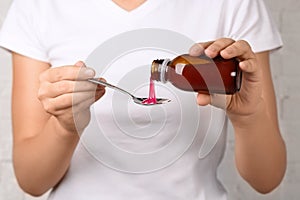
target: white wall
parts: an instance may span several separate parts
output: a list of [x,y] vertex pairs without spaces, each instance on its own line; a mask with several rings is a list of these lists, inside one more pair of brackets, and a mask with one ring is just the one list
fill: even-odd
[[[255,192],[238,176],[234,166],[233,154],[234,144],[232,132],[228,138],[228,148],[219,172],[221,180],[224,182],[229,193],[230,200],[299,200],[300,196],[300,126],[299,122],[300,112],[300,78],[300,68],[298,65],[298,61],[300,53],[300,41],[299,37],[300,33],[300,1],[296,0],[265,0],[268,5],[275,20],[282,34],[285,45],[284,48],[272,55],[272,69],[275,87],[277,95],[277,99],[281,129],[287,144],[288,154],[288,168],[286,176],[281,186],[269,195],[260,195]],[[46,196],[39,198],[34,198],[24,194],[18,187],[13,172],[11,158],[11,148],[12,148],[10,103],[11,89],[11,66],[10,55],[2,50],[0,50],[0,200],[29,200],[36,199],[40,200],[45,199]],[[11,0],[0,0],[0,27],[2,23]]]

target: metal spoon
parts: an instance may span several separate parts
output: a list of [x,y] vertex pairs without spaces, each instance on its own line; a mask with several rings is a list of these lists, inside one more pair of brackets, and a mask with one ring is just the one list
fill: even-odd
[[127,91],[123,89],[111,84],[100,80],[96,78],[90,78],[92,79],[88,79],[88,81],[93,83],[98,84],[109,87],[110,88],[116,90],[125,94],[129,95],[135,103],[142,105],[148,106],[153,105],[157,105],[166,103],[171,101],[172,100],[161,98],[157,98],[156,100],[156,104],[151,104],[143,103],[144,99],[145,100],[149,98],[143,98],[137,97],[133,95]]

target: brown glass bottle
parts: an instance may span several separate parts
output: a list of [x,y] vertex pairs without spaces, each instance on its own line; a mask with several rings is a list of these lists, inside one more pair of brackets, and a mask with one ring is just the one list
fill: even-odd
[[202,93],[206,93],[233,94],[238,91],[239,91],[241,86],[242,72],[239,67],[239,63],[236,58],[230,59],[225,59],[220,56],[215,57],[217,58],[212,59],[204,55],[199,56],[195,57],[187,54],[184,54],[177,57],[172,60],[168,59],[164,59],[154,60],[151,67],[151,79],[157,81],[164,82],[169,82],[176,87],[182,90],[189,91],[193,91]]

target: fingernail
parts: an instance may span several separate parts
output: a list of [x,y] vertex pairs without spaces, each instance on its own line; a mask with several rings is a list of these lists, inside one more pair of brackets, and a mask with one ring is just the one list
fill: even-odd
[[217,49],[214,47],[211,46],[207,48],[207,51],[209,51],[213,53],[217,52]]
[[233,50],[229,48],[223,51],[225,52],[225,53],[229,55],[232,54],[233,54]]
[[198,44],[196,44],[191,47],[189,52],[191,55],[200,54],[203,48]]
[[215,55],[216,57],[215,52],[211,51],[211,49],[207,49],[203,52],[205,52],[205,55],[211,58],[215,57]]
[[96,76],[95,75],[95,71],[93,69],[89,68],[87,68],[84,72],[84,74],[90,77]]

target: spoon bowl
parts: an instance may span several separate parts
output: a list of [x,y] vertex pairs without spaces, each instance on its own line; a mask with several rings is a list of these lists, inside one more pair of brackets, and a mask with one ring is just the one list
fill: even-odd
[[164,104],[171,101],[170,99],[160,98],[156,98],[156,103],[145,103],[145,100],[149,99],[147,98],[143,98],[134,96],[134,95],[127,91],[123,89],[109,83],[102,81],[97,78],[90,78],[92,79],[88,79],[88,81],[93,83],[108,87],[112,89],[116,90],[122,93],[130,96],[135,103],[140,105],[147,106],[157,105]]

